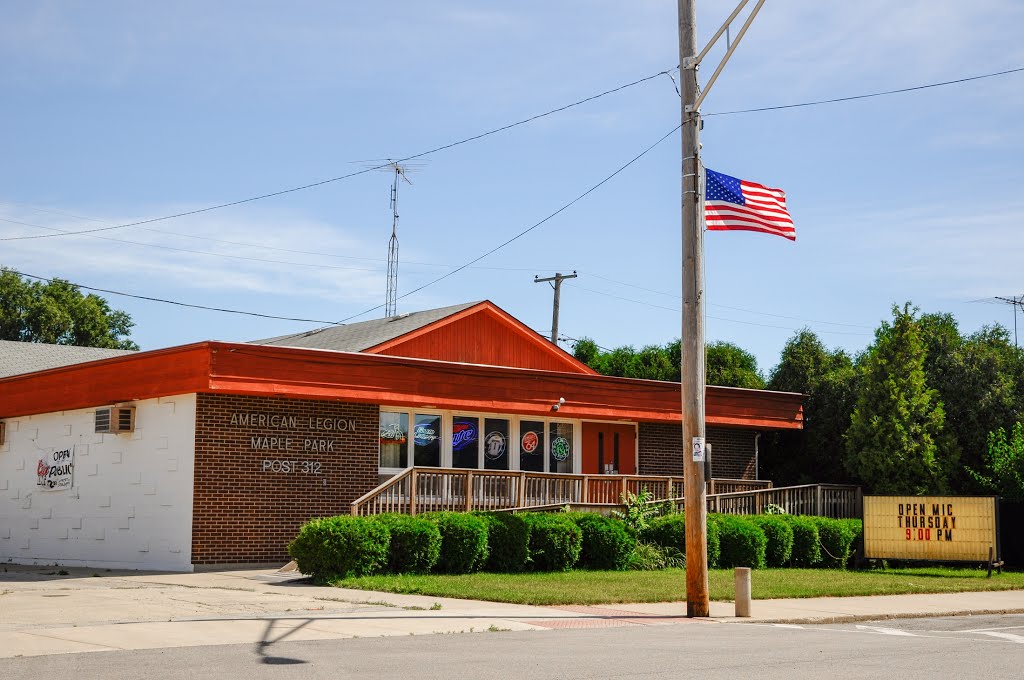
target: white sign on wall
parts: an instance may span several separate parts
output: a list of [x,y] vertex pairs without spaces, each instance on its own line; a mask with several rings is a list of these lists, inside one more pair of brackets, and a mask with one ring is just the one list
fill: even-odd
[[37,486],[46,491],[53,491],[71,489],[73,482],[74,458],[74,446],[55,448],[41,454],[37,466]]

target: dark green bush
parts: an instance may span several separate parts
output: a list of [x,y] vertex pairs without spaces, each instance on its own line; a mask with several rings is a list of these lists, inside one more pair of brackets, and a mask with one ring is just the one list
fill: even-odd
[[858,557],[863,558],[864,549],[863,544],[863,522],[859,519],[846,519],[840,520],[848,529],[854,537],[851,545],[850,554],[847,565],[849,567],[853,567]]
[[509,513],[480,513],[480,517],[488,524],[488,540],[489,554],[486,566],[487,571],[503,573],[524,571],[528,567],[530,526],[520,515]]
[[[651,520],[650,526],[645,534],[645,540],[664,548],[673,548],[685,556],[685,517],[682,513],[665,515]],[[719,565],[721,549],[718,526],[709,515],[707,526],[708,565],[710,569]]]
[[759,515],[749,518],[762,529],[767,539],[767,544],[765,556],[767,567],[784,567],[790,560],[792,555],[794,539],[794,533],[791,526],[777,515]]
[[373,518],[387,526],[390,532],[390,546],[388,570],[395,573],[427,573],[432,569],[439,559],[442,541],[441,535],[437,525],[426,518],[395,514],[383,514]]
[[381,572],[387,567],[390,545],[390,532],[385,524],[366,517],[338,516],[311,520],[302,526],[297,536],[288,546],[289,555],[296,561],[299,571],[322,583],[335,578],[367,575]]
[[455,574],[468,573],[482,569],[486,565],[488,548],[487,535],[487,523],[478,516],[466,513],[447,512],[425,514],[424,517],[437,524],[442,538],[440,556],[434,570],[446,573]]
[[[717,565],[722,568],[745,567],[764,568],[767,539],[760,527],[748,518],[738,515],[719,514],[712,516],[718,527],[721,555]],[[712,521],[709,516],[709,526]]]
[[582,547],[582,531],[568,516],[548,513],[525,513],[521,516],[530,526],[530,556],[532,568],[537,571],[565,571],[570,569],[577,563]]
[[582,546],[577,566],[590,569],[617,570],[625,569],[630,556],[637,544],[636,539],[630,534],[622,521],[595,513],[580,512],[566,514],[582,530]]
[[845,569],[850,554],[851,546],[855,538],[855,534],[851,527],[841,520],[822,517],[812,517],[812,521],[817,525],[821,547],[821,566],[825,568],[838,569]]
[[819,540],[818,527],[812,519],[804,516],[784,515],[777,516],[788,522],[794,533],[794,542],[789,566],[805,568],[818,566],[822,556]]

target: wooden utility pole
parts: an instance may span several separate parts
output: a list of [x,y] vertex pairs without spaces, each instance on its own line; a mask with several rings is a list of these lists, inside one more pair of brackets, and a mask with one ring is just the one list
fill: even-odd
[[535,283],[548,282],[554,282],[551,284],[554,291],[553,306],[553,315],[551,333],[551,342],[557,345],[558,333],[558,325],[560,301],[560,287],[563,280],[568,279],[576,278],[577,274],[575,269],[571,275],[564,275],[556,272],[555,276],[541,279],[535,275]]
[[700,207],[699,114],[696,107],[698,102],[696,24],[695,0],[678,0],[679,46],[682,126],[682,291],[683,295],[681,380],[682,386],[682,425],[684,469],[687,617],[706,617],[710,615],[706,536],[707,521],[704,465],[705,423],[704,393],[705,389],[705,349],[703,319],[704,268],[702,219],[699,213]]

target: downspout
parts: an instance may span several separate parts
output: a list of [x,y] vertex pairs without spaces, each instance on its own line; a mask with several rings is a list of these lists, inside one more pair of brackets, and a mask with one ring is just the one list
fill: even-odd
[[755,461],[755,480],[759,480],[759,440],[763,434],[760,432],[756,432],[755,435],[754,445]]

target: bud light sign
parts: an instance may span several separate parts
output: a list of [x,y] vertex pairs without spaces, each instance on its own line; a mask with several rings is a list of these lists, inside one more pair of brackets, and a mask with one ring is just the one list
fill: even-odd
[[472,420],[457,420],[453,420],[452,448],[453,452],[460,451],[466,448],[471,448],[476,446],[477,438],[477,428]]

